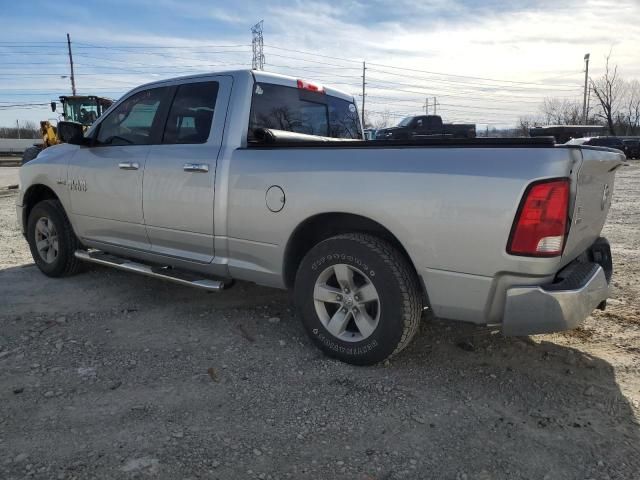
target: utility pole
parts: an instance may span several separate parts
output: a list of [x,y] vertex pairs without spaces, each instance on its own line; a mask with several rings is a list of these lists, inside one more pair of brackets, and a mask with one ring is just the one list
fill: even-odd
[[585,78],[584,89],[583,112],[583,124],[587,125],[587,114],[588,116],[587,109],[587,98],[588,80],[589,62],[590,54],[588,53],[584,55],[585,67]]
[[70,66],[70,72],[71,72],[70,76],[72,91],[72,95],[76,96],[76,90],[74,73],[74,69],[72,53],[71,46],[70,36],[68,32],[67,35],[67,39],[68,51]]
[[438,104],[437,99],[434,95],[433,99],[434,103],[434,115],[438,114],[437,113],[437,106]]
[[361,115],[362,119],[362,129],[366,128],[365,117],[365,109],[366,87],[366,63],[367,62],[363,61],[362,80],[362,111]]
[[425,99],[425,115],[428,115],[429,103],[429,99],[427,96]]
[[251,28],[252,36],[252,49],[253,53],[252,64],[252,70],[264,70],[265,57],[263,51],[263,25],[264,21],[261,20]]
[[18,139],[21,139],[20,128],[19,121],[17,118],[16,122],[17,128],[17,133]]
[[591,85],[589,85],[588,90],[587,98],[586,111],[585,124],[587,124],[589,117],[590,103]]

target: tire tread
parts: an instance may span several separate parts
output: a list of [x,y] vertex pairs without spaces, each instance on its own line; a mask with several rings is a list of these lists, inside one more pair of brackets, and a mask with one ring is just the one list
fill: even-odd
[[62,224],[59,228],[58,236],[62,236],[62,245],[68,246],[68,254],[62,267],[50,276],[62,277],[65,276],[70,276],[78,272],[82,266],[80,261],[74,254],[81,246],[79,241],[74,232],[70,222],[60,201],[56,199],[49,199],[40,202],[34,206],[34,209],[39,208],[51,209],[62,218]]
[[407,346],[418,332],[422,313],[422,295],[418,280],[413,269],[404,256],[388,242],[370,234],[360,233],[349,233],[336,236],[331,238],[350,240],[361,244],[378,254],[391,270],[397,281],[403,296],[403,323],[404,327],[400,341],[395,349],[388,358],[395,356]]
[[[369,233],[354,232],[339,234],[323,240],[316,244],[307,254],[300,264],[296,277],[296,286],[307,281],[307,268],[317,251],[326,251],[325,245],[336,245],[350,244],[350,250],[366,252],[370,256],[376,258],[379,264],[383,264],[386,271],[385,282],[389,282],[397,286],[397,293],[395,297],[398,303],[389,307],[396,317],[394,322],[397,326],[392,338],[384,338],[387,343],[385,356],[375,355],[375,360],[368,354],[361,357],[350,357],[346,358],[328,349],[320,342],[315,343],[330,356],[337,357],[346,362],[357,365],[369,365],[386,360],[396,355],[407,347],[418,331],[422,315],[423,295],[419,280],[414,268],[404,254],[390,242]],[[301,311],[305,311],[306,296],[300,296],[296,288],[295,296],[297,300],[297,304]],[[306,312],[306,315],[315,315],[315,313]],[[305,325],[310,332],[309,324],[305,322]]]

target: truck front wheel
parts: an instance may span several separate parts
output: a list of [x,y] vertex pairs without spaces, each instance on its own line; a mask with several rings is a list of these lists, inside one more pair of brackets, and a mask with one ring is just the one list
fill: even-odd
[[422,312],[422,295],[415,272],[405,257],[389,243],[371,235],[354,233],[332,237],[319,243],[309,251],[301,263],[297,272],[294,289],[295,302],[305,327],[313,342],[328,355],[350,364],[369,365],[382,361],[399,352],[408,345],[417,331]]
[[46,275],[52,277],[59,277],[73,274],[78,270],[80,262],[74,255],[75,251],[80,248],[80,244],[74,233],[70,223],[62,206],[58,200],[44,200],[35,205],[29,214],[27,225],[27,238],[33,259],[40,270]]

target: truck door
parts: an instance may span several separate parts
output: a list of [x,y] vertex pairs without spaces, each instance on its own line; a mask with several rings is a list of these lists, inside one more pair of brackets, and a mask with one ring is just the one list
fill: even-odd
[[203,263],[210,263],[214,257],[214,190],[217,158],[221,147],[232,82],[232,76],[212,76],[182,83],[176,87],[161,142],[150,147],[144,175],[143,199],[145,224],[152,252]]
[[169,88],[159,87],[136,92],[124,100],[97,125],[92,135],[94,139],[91,147],[80,147],[69,163],[67,183],[70,192],[71,210],[79,235],[83,238],[103,243],[145,250],[150,247],[144,226],[142,204],[142,182],[145,165],[150,146],[162,133],[163,120],[166,116]]

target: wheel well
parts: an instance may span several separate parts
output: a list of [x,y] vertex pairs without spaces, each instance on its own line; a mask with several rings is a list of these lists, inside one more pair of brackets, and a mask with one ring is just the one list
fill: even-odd
[[416,271],[410,257],[398,239],[386,228],[377,222],[363,216],[338,212],[321,214],[311,217],[298,226],[288,241],[285,253],[283,273],[285,285],[289,288],[293,286],[299,265],[304,257],[313,246],[326,239],[339,234],[360,232],[372,234],[389,242],[400,251]]
[[42,184],[38,184],[30,187],[25,193],[23,203],[23,230],[26,231],[26,227],[30,212],[36,204],[44,200],[53,199],[59,200],[57,196],[52,189]]

